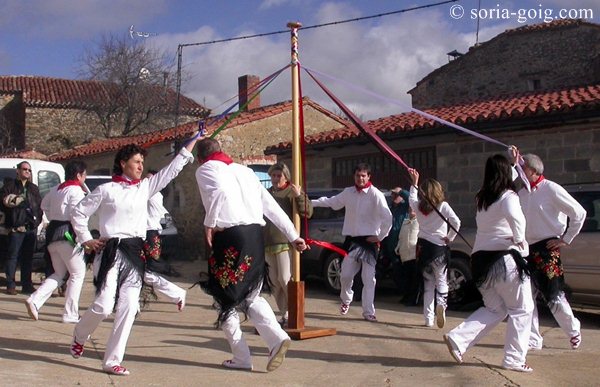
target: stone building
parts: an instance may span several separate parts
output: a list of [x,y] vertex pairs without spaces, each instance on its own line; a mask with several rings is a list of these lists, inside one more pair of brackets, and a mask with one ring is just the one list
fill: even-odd
[[[579,71],[570,78],[567,70],[564,80],[566,86],[559,86],[558,73],[541,84],[546,85],[552,80],[554,86],[543,90],[515,92],[513,83],[529,71],[550,74],[554,71],[551,52],[546,59],[546,67],[541,67],[543,52],[525,50],[517,56],[496,57],[496,61],[502,62],[506,72],[501,78],[510,81],[503,87],[496,82],[500,64],[490,64],[491,69],[481,67],[479,54],[465,55],[427,76],[412,92],[417,96],[419,107],[437,105],[437,107],[420,109],[427,113],[493,138],[505,144],[515,144],[525,153],[536,153],[545,161],[547,177],[560,183],[600,182],[600,80],[597,72],[591,71],[589,58],[599,58],[600,52],[599,25],[577,21],[561,22],[524,27],[506,32],[477,48],[475,52],[486,52],[490,55],[502,45],[528,45],[526,37],[530,35],[534,43],[548,40],[565,47],[572,44],[571,36],[588,37],[594,35],[595,39],[587,41],[590,53],[586,56],[574,53],[572,61],[567,68]],[[466,225],[474,225],[475,204],[474,197],[482,182],[485,161],[491,154],[507,152],[503,147],[478,139],[412,112],[367,121],[368,125],[411,166],[421,171],[424,176],[435,178],[441,182],[447,192],[447,199]],[[384,156],[358,129],[345,127],[306,138],[307,189],[352,186],[352,169],[360,160],[372,164],[374,184],[386,190],[398,185],[406,187],[410,184],[405,168]],[[477,101],[454,103],[461,95],[453,95],[448,85],[448,100],[438,98],[444,86],[458,82],[454,72],[446,68],[456,64],[469,71],[480,67],[479,83],[489,86]],[[286,161],[291,159],[290,143],[281,143],[266,149],[265,153]],[[423,87],[425,81],[435,79],[434,85],[441,85],[439,90]],[[475,88],[465,93],[472,99],[476,97]],[[561,59],[565,68],[567,59]],[[562,44],[561,36],[568,40]],[[590,70],[586,77],[585,68]]]
[[[101,103],[103,98],[110,95],[107,91],[111,84],[96,81],[80,80],[71,80],[33,76],[0,76],[0,151],[14,149],[32,149],[47,154],[53,153],[103,137],[100,124],[94,115],[85,113],[84,107],[92,101]],[[194,121],[207,115],[207,109],[189,98],[180,96],[180,122]],[[139,129],[142,133],[174,125],[172,117],[167,121],[163,120]],[[168,105],[174,106],[176,95],[172,90],[168,89],[163,97]],[[160,88],[156,93],[163,93],[164,89]]]
[[[291,101],[260,107],[256,107],[241,113],[229,123],[227,127],[217,135],[217,139],[221,142],[224,152],[228,153],[235,161],[248,165],[265,164],[274,164],[275,156],[265,156],[262,150],[270,144],[291,139],[292,111]],[[171,160],[174,145],[189,137],[198,130],[198,123],[188,123],[177,127],[136,136],[120,137],[107,140],[99,140],[62,152],[50,156],[49,160],[64,163],[72,159],[83,159],[88,166],[88,174],[110,174],[115,154],[121,146],[132,143],[146,147],[149,153],[145,160],[145,169],[159,169]],[[197,165],[187,166],[168,188],[165,194],[165,207],[170,211],[183,238],[183,255],[190,258],[204,257],[203,217],[204,213],[195,179]],[[348,122],[309,99],[304,97],[303,106],[306,133],[311,135],[336,128],[349,126]],[[206,128],[208,136],[227,120],[227,115]]]
[[434,106],[451,105],[485,99],[503,94],[571,87],[600,83],[600,25],[577,20],[560,20],[551,23],[526,26],[505,31],[487,42],[471,48],[468,52],[427,75],[410,91],[413,107],[419,109],[430,108]]

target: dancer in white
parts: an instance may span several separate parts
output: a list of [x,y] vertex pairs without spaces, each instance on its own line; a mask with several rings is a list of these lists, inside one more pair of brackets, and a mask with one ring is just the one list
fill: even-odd
[[[191,152],[196,142],[195,136],[167,166],[150,178],[141,180],[146,150],[134,144],[124,146],[117,152],[113,168],[113,181],[99,186],[76,206],[72,215],[72,223],[80,243],[86,248],[96,252],[94,263],[94,283],[96,287],[96,299],[75,327],[73,339],[70,350],[73,357],[78,358],[82,356],[85,342],[103,320],[115,310],[114,324],[107,341],[102,367],[105,372],[117,375],[128,375],[130,371],[121,365],[124,355],[127,342],[135,317],[139,310],[139,297],[142,286],[145,262],[142,258],[142,251],[147,225],[147,201],[174,179],[185,165],[194,159]],[[99,212],[100,239],[93,239],[88,229],[88,218],[95,212]]]
[[222,152],[219,142],[212,139],[205,139],[198,143],[198,159],[201,165],[196,172],[196,178],[206,213],[204,222],[207,241],[213,253],[209,260],[209,277],[207,282],[200,284],[206,292],[213,296],[218,310],[217,327],[222,328],[234,357],[221,363],[225,368],[253,370],[251,353],[242,333],[238,311],[242,311],[250,320],[270,350],[266,371],[273,371],[281,365],[291,342],[290,338],[278,323],[274,313],[267,301],[259,295],[266,274],[265,267],[263,229],[265,216],[279,228],[296,249],[301,251],[307,248],[304,240],[300,238],[289,218],[264,187],[251,169],[233,162],[229,156]]
[[[522,189],[518,192],[522,208],[527,220],[526,239],[530,246],[530,254],[527,258],[532,275],[533,300],[535,300],[540,292],[560,327],[569,339],[569,343],[572,349],[578,349],[581,343],[581,323],[574,315],[564,291],[565,286],[564,273],[560,256],[560,248],[569,245],[580,232],[586,217],[586,211],[562,186],[544,178],[544,164],[538,156],[533,154],[527,154],[522,157],[524,163],[523,170],[532,190]],[[534,304],[534,308],[529,347],[534,350],[541,350],[543,345],[543,338],[540,332],[537,305]],[[519,157],[517,147],[512,147],[514,157],[513,161],[518,162]]]
[[528,247],[525,238],[525,218],[521,209],[512,179],[512,171],[509,161],[503,155],[495,155],[487,159],[483,185],[476,197],[477,209],[476,219],[477,231],[472,257],[473,278],[483,298],[484,305],[468,317],[465,321],[445,335],[444,339],[453,358],[459,363],[463,363],[463,354],[472,347],[508,316],[504,348],[503,368],[520,372],[530,372],[534,370],[526,364],[526,357],[534,302],[531,293],[531,286],[524,257],[528,255]]
[[352,287],[354,278],[360,269],[363,283],[362,297],[363,319],[372,322],[377,322],[375,311],[374,300],[376,282],[375,273],[375,267],[381,241],[387,236],[392,226],[392,216],[383,193],[371,184],[371,167],[365,163],[359,163],[354,170],[354,179],[355,185],[347,188],[337,195],[329,198],[325,197],[310,201],[314,207],[329,207],[335,210],[345,208],[345,214],[342,235],[346,236],[344,248],[349,254],[343,259],[341,270],[340,315],[347,315],[354,294]]
[[[168,300],[177,305],[178,312],[185,308],[186,290],[167,280],[159,274],[160,269],[159,264],[162,251],[160,235],[162,228],[160,221],[168,212],[163,205],[163,196],[159,191],[148,200],[148,222],[146,234],[146,239],[144,243],[144,251],[146,263],[146,269],[144,275],[144,283],[149,286],[155,291],[165,296]],[[146,178],[152,177],[157,171],[151,170],[146,174]]]
[[86,164],[81,161],[70,161],[65,168],[65,182],[51,189],[45,196],[41,203],[41,207],[50,222],[46,230],[46,241],[54,272],[42,284],[25,302],[29,315],[36,321],[39,317],[39,311],[57,287],[61,286],[67,273],[69,274],[65,296],[65,305],[62,317],[63,323],[77,323],[79,319],[78,304],[85,276],[86,267],[83,248],[75,243],[73,239],[75,234],[70,220],[73,209],[84,197],[83,185],[86,177]]
[[[424,279],[423,312],[426,327],[432,327],[434,323],[434,317],[438,328],[443,328],[446,320],[445,313],[447,306],[448,287],[447,278],[447,268],[450,252],[448,244],[454,240],[460,227],[460,220],[448,203],[444,201],[444,194],[441,184],[433,179],[425,179],[421,184],[422,195],[418,193],[419,173],[414,169],[408,169],[412,182],[409,198],[409,204],[415,212],[419,227],[416,251],[417,265]],[[442,216],[433,213],[436,208]],[[449,227],[447,221],[453,228]]]

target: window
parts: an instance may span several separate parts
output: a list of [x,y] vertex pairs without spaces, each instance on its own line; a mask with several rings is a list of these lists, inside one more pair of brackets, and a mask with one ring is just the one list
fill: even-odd
[[541,80],[539,79],[532,79],[528,80],[528,90],[531,91],[537,90],[541,89]]
[[43,170],[38,172],[38,186],[41,197],[43,198],[48,191],[53,187],[60,184],[60,178],[58,174],[54,172],[50,171],[45,171]]

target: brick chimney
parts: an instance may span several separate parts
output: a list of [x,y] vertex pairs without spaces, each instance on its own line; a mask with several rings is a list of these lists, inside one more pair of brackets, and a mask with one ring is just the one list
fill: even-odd
[[[260,78],[255,75],[245,75],[238,78],[239,104],[239,109],[253,96],[248,92],[255,92],[259,89],[254,87],[260,82]],[[256,96],[244,110],[250,110],[258,108],[261,106],[260,101],[260,95]]]

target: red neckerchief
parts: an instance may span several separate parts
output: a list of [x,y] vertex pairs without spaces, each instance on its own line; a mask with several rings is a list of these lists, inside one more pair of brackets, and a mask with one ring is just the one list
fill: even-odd
[[355,184],[355,187],[358,192],[359,192],[372,186],[372,185],[371,181],[369,181],[365,184],[364,188],[363,186],[362,188]]
[[540,175],[538,179],[534,182],[530,184],[530,187],[532,191],[535,189],[537,189],[537,186],[546,178],[542,175]]
[[283,187],[279,188],[280,187],[275,187],[276,191],[277,189],[278,191],[283,190],[289,187],[290,183],[288,182],[286,182]]
[[115,182],[120,183],[124,183],[128,185],[134,185],[138,184],[141,180],[140,179],[130,180],[126,178],[121,175],[113,175],[112,177],[112,181]]
[[83,189],[79,181],[77,180],[66,180],[66,181],[62,183],[58,186],[58,190],[61,190],[69,186],[78,186]]
[[219,151],[211,154],[204,159],[203,162],[211,161],[212,160],[219,161],[223,162],[228,165],[232,163],[233,161],[228,155],[223,152]]

